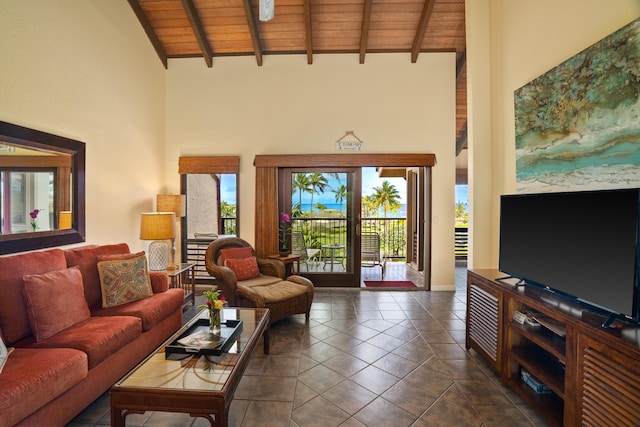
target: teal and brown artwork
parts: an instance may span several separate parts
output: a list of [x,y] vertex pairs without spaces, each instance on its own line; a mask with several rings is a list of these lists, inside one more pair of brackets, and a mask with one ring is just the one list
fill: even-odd
[[634,21],[515,91],[516,175],[518,192],[538,192],[570,190],[640,187],[640,17]]

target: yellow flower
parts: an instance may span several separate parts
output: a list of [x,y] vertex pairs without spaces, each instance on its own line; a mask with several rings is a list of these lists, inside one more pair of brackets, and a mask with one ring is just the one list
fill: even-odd
[[220,300],[215,300],[213,305],[214,309],[218,310],[222,309],[225,302],[226,301]]

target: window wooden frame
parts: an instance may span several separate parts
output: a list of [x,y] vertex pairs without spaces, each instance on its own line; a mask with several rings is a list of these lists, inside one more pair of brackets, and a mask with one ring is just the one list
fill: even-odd
[[[427,167],[428,200],[424,200],[428,207],[425,221],[431,222],[431,167],[435,166],[436,160],[435,154],[317,154],[257,155],[254,160],[254,165],[256,169],[255,250],[259,256],[264,257],[278,252],[278,168],[307,167]],[[431,254],[431,229],[429,228],[425,244],[425,260],[430,266]],[[430,284],[430,268],[425,268],[425,283]]]

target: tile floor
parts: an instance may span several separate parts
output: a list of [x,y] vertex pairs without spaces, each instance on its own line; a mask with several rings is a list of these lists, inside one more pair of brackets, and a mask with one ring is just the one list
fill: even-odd
[[[390,291],[371,291],[331,289],[317,289],[310,320],[307,324],[303,316],[293,316],[273,325],[271,354],[264,356],[259,345],[236,392],[230,411],[230,426],[322,426],[394,426],[541,426],[545,425],[517,395],[500,385],[499,380],[473,352],[464,350],[465,326],[466,274],[464,265],[456,268],[456,292]],[[149,412],[142,415],[130,415],[126,425],[137,426],[208,426],[204,419],[194,419],[184,414]],[[110,425],[109,397],[107,392],[68,425],[76,427]],[[184,317],[194,314],[191,308]]]

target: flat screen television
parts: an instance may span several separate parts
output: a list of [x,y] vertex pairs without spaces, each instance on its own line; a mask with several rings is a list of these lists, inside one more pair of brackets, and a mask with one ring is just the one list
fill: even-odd
[[579,301],[614,316],[621,315],[636,322],[640,321],[639,259],[640,224],[640,189],[611,190],[507,195],[501,196],[499,270],[510,276],[520,279],[527,285],[543,287],[548,290]]

